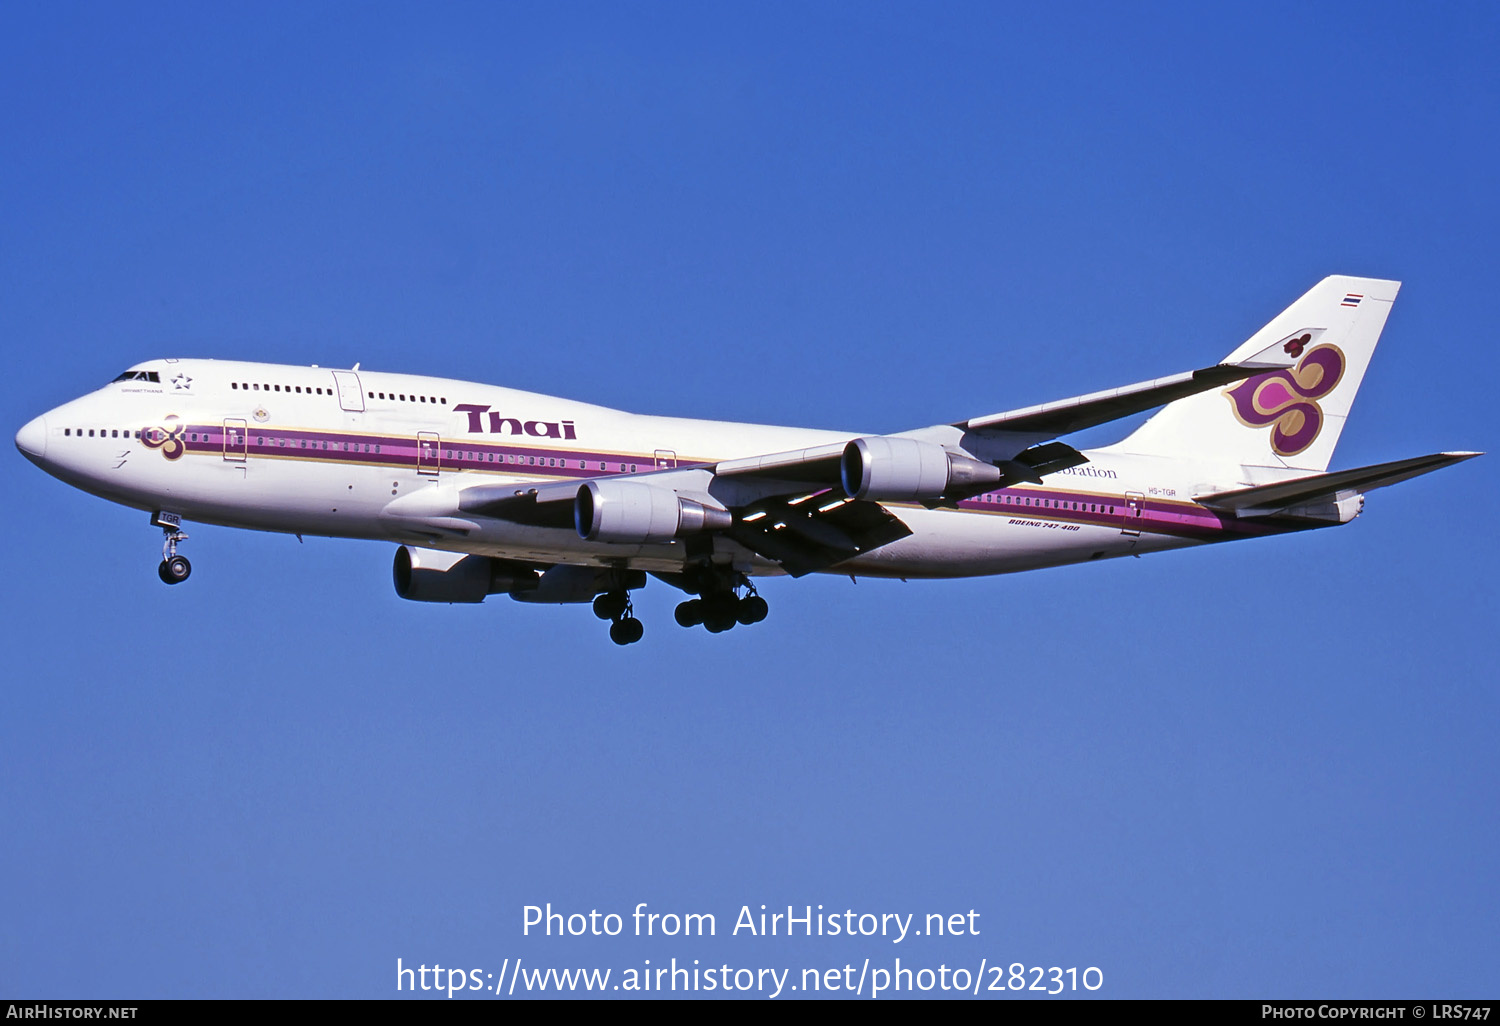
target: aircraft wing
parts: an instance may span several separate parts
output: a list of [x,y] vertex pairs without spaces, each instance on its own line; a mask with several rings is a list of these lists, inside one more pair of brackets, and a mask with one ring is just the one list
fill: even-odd
[[[727,478],[750,478],[752,469],[768,475],[789,475],[751,481],[729,489],[715,488],[716,465],[702,465],[596,478],[591,481],[629,480],[650,483],[732,511],[734,522],[722,532],[749,550],[781,564],[790,575],[799,576],[823,569],[912,533],[898,517],[876,502],[850,499],[837,487],[839,446],[832,447],[832,463],[826,453],[816,453],[810,460],[798,457],[813,450],[732,462]],[[472,485],[459,493],[459,513],[493,517],[531,526],[574,528],[574,502],[583,481],[560,481],[532,487],[513,483]],[[715,498],[713,491],[725,492],[723,499]]]
[[969,431],[1001,431],[1055,437],[1149,410],[1181,398],[1218,387],[1268,371],[1295,366],[1290,350],[1302,351],[1294,342],[1295,336],[1241,359],[1166,377],[1047,403],[960,421],[952,426]]
[[780,564],[789,575],[797,577],[826,568],[912,534],[911,529],[894,514],[876,502],[847,498],[840,489],[827,489],[786,497],[770,497],[737,512],[734,524],[724,533],[745,547]]
[[464,513],[490,517],[533,527],[572,527],[574,523],[573,504],[580,484],[575,481],[556,481],[537,486],[512,482],[475,484],[465,488],[458,495],[459,510]]
[[721,461],[713,466],[715,476],[725,478],[753,478],[832,485],[838,483],[840,478],[840,461],[846,443],[841,442],[780,453]]

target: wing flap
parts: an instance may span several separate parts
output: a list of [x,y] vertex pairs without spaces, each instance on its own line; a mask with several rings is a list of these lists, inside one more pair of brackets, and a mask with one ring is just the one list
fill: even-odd
[[796,577],[827,568],[913,533],[900,519],[876,502],[850,499],[828,490],[790,498],[765,500],[746,510],[725,534],[753,552],[780,563],[787,573]]

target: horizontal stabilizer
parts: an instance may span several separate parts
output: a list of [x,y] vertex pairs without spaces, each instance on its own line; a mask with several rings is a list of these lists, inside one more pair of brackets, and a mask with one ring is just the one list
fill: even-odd
[[1283,509],[1370,491],[1434,471],[1483,454],[1476,452],[1448,452],[1418,457],[1344,471],[1317,474],[1262,486],[1214,493],[1195,497],[1195,501],[1209,508],[1242,516],[1261,515]]

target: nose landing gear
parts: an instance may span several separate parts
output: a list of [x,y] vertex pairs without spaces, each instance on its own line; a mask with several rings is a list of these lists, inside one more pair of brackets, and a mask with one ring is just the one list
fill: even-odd
[[152,516],[153,525],[161,527],[164,533],[163,556],[158,568],[158,576],[165,583],[171,585],[179,584],[187,579],[191,572],[191,562],[185,557],[177,553],[177,544],[188,539],[188,535],[180,530],[180,517],[175,514],[159,512]]

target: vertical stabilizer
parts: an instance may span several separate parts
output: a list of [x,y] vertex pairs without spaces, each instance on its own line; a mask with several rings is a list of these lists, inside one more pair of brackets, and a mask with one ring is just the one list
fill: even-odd
[[1324,279],[1222,361],[1233,363],[1276,344],[1297,361],[1296,366],[1259,375],[1222,389],[1216,389],[1170,403],[1126,439],[1108,448],[1112,451],[1251,466],[1283,467],[1320,472],[1326,470],[1354,399],[1401,283],[1377,279],[1331,276]]

